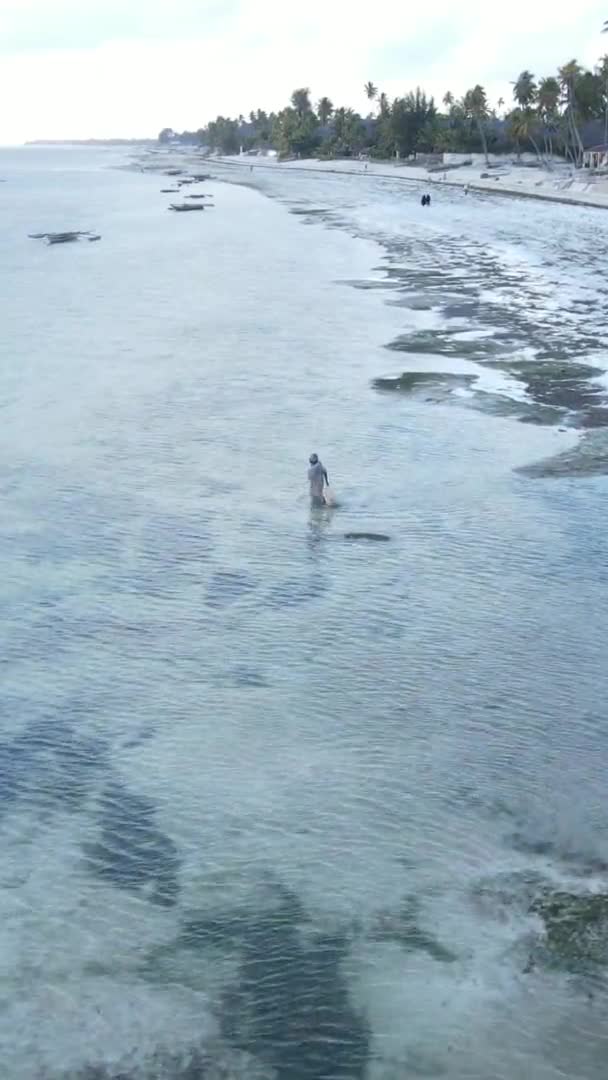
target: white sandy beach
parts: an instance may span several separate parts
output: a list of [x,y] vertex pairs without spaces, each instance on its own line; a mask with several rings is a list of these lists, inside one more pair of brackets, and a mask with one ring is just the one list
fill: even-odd
[[493,193],[608,208],[608,177],[595,176],[584,170],[575,170],[568,165],[558,164],[551,170],[513,163],[509,158],[494,159],[489,170],[481,155],[474,155],[472,164],[442,171],[429,171],[423,167],[401,162],[368,162],[344,159],[327,161],[312,159],[279,163],[273,158],[252,158],[244,155],[240,157],[222,158],[222,164],[233,164],[237,167],[275,168],[382,176],[420,182],[430,185],[452,186]]
[[[579,170],[560,162],[554,162],[552,168],[534,167],[534,158],[524,154],[520,165],[508,156],[491,158],[489,169],[482,155],[473,154],[471,164],[430,171],[424,166],[394,161],[367,161],[343,159],[329,160],[309,159],[280,162],[273,156],[251,156],[244,154],[239,156],[205,158],[208,162],[218,161],[223,165],[246,169],[263,169],[369,175],[420,183],[430,186],[440,185],[511,196],[546,200],[568,204],[608,208],[608,177],[583,170]],[[145,158],[147,168],[161,169],[168,166],[200,167],[201,154],[193,148],[172,147],[164,151],[156,150]]]

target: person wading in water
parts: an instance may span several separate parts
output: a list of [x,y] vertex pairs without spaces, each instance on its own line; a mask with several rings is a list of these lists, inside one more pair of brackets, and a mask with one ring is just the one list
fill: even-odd
[[310,489],[311,505],[314,507],[319,507],[327,505],[324,493],[324,487],[329,485],[329,481],[327,471],[319,459],[317,453],[312,453],[309,459],[310,466],[308,470],[308,476]]

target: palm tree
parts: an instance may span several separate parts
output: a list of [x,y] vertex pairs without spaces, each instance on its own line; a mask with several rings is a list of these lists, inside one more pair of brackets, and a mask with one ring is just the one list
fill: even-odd
[[[576,165],[580,164],[582,158],[583,146],[577,124],[576,84],[582,73],[582,69],[576,60],[572,59],[558,70],[559,81],[563,91],[565,108],[564,117],[567,128],[568,140],[566,144]],[[572,144],[568,148],[568,141]]]
[[505,105],[505,101],[503,97],[502,96],[498,98],[497,107],[500,110]]
[[382,92],[379,97],[379,112],[381,117],[384,117],[388,115],[390,111],[390,106],[388,98],[386,93]]
[[525,70],[520,73],[517,80],[513,84],[513,96],[517,103],[521,109],[526,109],[532,104],[536,97],[537,91],[534,75],[529,70]]
[[334,111],[333,104],[329,98],[325,96],[320,99],[317,105],[317,115],[322,126],[326,126]]
[[353,154],[359,151],[363,147],[365,136],[365,130],[362,124],[360,116],[350,108],[339,108],[334,115],[334,142],[338,151],[342,153]]
[[[603,80],[604,88],[603,92],[604,100],[604,146],[608,145],[608,55],[604,55],[598,62],[596,69],[598,76]],[[608,32],[608,23],[605,27],[604,32]]]
[[521,110],[518,107],[507,114],[505,118],[507,132],[515,144],[517,160],[519,163],[521,156],[521,129],[519,121]]
[[538,86],[537,99],[537,112],[543,124],[544,132],[545,154],[553,155],[552,134],[557,131],[559,119],[558,110],[560,95],[560,87],[557,78],[550,76],[541,79]]
[[518,159],[520,151],[520,142],[529,140],[532,144],[540,161],[542,161],[542,155],[534,137],[534,132],[535,114],[531,108],[525,108],[517,107],[509,116],[509,129],[517,145]]
[[298,88],[292,92],[290,100],[293,108],[300,118],[307,113],[311,112],[310,92],[309,88]]
[[365,82],[364,89],[368,101],[374,101],[378,94],[378,89],[372,81]]
[[550,76],[541,79],[538,88],[537,102],[538,108],[548,113],[556,113],[558,108],[560,93],[559,83],[556,77]]
[[479,83],[474,88],[468,91],[465,95],[463,102],[464,113],[475,122],[481,139],[486,165],[489,165],[489,161],[485,128],[485,122],[488,116],[488,109],[487,98],[485,90]]

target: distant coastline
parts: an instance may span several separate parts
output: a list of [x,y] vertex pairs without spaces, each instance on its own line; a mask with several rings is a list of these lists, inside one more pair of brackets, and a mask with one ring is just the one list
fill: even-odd
[[93,138],[86,139],[39,139],[26,141],[24,146],[59,146],[63,145],[74,146],[123,146],[134,145],[139,146],[156,144],[158,140],[151,138],[111,138],[107,139]]

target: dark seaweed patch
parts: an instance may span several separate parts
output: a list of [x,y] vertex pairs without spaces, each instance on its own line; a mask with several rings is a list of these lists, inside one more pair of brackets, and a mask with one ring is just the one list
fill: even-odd
[[[518,400],[505,393],[495,393],[473,387],[478,377],[474,375],[444,372],[408,371],[396,377],[381,377],[373,380],[372,386],[377,390],[416,394],[426,392],[430,401],[446,401],[455,389],[472,389],[470,396],[457,398],[458,403],[491,415],[514,418],[524,423],[547,425],[566,423],[570,426],[591,428],[608,426],[608,407],[605,389],[601,385],[588,381],[601,374],[601,369],[585,364],[544,361],[491,360],[474,358],[481,366],[501,370],[523,382],[528,396],[526,400]],[[596,462],[595,471],[587,460],[579,471],[604,472],[604,467]],[[537,475],[535,466],[525,470],[530,475]],[[405,339],[404,348],[409,351],[411,340]],[[402,347],[394,342],[391,348]]]
[[78,734],[66,720],[49,718],[34,720],[18,737],[0,743],[0,807],[5,809],[21,796],[28,795],[38,803],[53,804],[74,807],[88,794],[92,779],[106,755],[101,741]]
[[597,405],[577,415],[572,419],[572,425],[580,428],[589,429],[608,427],[608,407]]
[[292,215],[301,216],[316,216],[323,215],[329,212],[326,208],[293,208],[289,211]]
[[500,417],[511,417],[525,423],[550,426],[558,424],[564,420],[564,413],[560,409],[533,402],[528,402],[515,399],[506,395],[476,390],[470,400],[461,402],[487,414]]
[[175,844],[155,826],[155,808],[153,803],[128,791],[119,781],[107,785],[100,797],[98,808],[100,831],[100,841],[85,846],[88,866],[100,878],[125,889],[138,891],[145,890],[151,900],[162,906],[171,906],[177,902],[179,861]]
[[[603,373],[602,369],[586,364],[571,362],[541,361],[516,361],[500,360],[491,362],[487,365],[504,371],[523,382],[527,393],[536,402],[554,409],[570,411],[592,410],[606,400],[606,389],[598,384],[590,381]],[[606,410],[597,410],[598,421],[594,426],[601,426],[607,422],[605,418]]]
[[556,478],[574,476],[592,476],[608,474],[608,443],[604,432],[597,432],[582,438],[576,446],[552,457],[521,467],[517,471],[526,476],[534,478]]
[[[522,919],[522,936],[517,949],[525,960],[524,973],[530,974],[537,967],[559,970],[574,975],[603,975],[608,958],[608,895],[603,892],[557,890],[554,884],[535,869],[499,875],[480,881],[473,891],[472,898],[486,916],[501,920],[518,916]],[[534,927],[529,916],[535,916],[538,921]]]
[[423,355],[446,356],[482,360],[515,347],[512,337],[486,336],[473,339],[462,336],[461,330],[424,330],[400,336],[385,346],[388,350]]
[[555,840],[528,836],[524,831],[516,831],[509,837],[509,841],[515,850],[523,853],[561,861],[568,867],[569,872],[585,877],[591,875],[608,875],[608,863],[605,859],[595,856],[583,854],[559,843]]
[[256,688],[263,688],[268,686],[269,682],[263,674],[256,670],[243,665],[237,665],[230,673],[233,682],[238,686]]
[[248,575],[238,572],[220,571],[213,574],[208,586],[206,594],[206,602],[208,606],[219,608],[227,606],[250,594],[255,588],[255,583]]
[[384,290],[398,289],[400,287],[399,282],[392,282],[388,280],[377,281],[369,279],[363,279],[361,280],[343,280],[338,284],[344,284],[363,291]]
[[158,1051],[145,1061],[134,1066],[97,1064],[84,1065],[77,1073],[72,1070],[67,1074],[36,1073],[35,1080],[238,1080],[276,1080],[271,1073],[247,1054],[228,1048],[217,1039],[209,1043],[206,1039],[205,1048],[187,1047],[181,1052],[173,1053]]
[[275,1069],[277,1080],[364,1080],[369,1051],[369,1034],[366,1024],[350,1005],[341,969],[347,953],[348,941],[346,935],[320,935],[309,940],[303,938],[299,929],[306,921],[301,904],[288,889],[277,888],[277,905],[270,911],[244,911],[190,922],[184,932],[186,942],[206,947],[228,945],[238,951],[241,957],[241,979],[238,989],[227,994],[223,1005],[223,1034],[232,1044],[252,1053]]
[[447,318],[471,318],[477,316],[481,310],[481,306],[480,302],[473,300],[467,300],[460,302],[455,302],[447,304],[442,310],[442,314]]
[[548,889],[545,893],[534,900],[530,908],[531,913],[538,915],[544,924],[546,938],[538,944],[531,961],[544,962],[547,966],[565,969],[573,973],[582,973],[604,968],[608,960],[608,894],[579,894]]
[[388,306],[395,307],[399,307],[411,310],[423,311],[430,310],[437,305],[437,301],[433,302],[433,298],[427,296],[426,295],[406,295],[402,296],[397,299],[389,299],[385,301]]
[[138,547],[148,557],[170,563],[176,561],[199,560],[208,553],[210,542],[209,535],[203,526],[200,518],[183,518],[179,516],[160,515],[146,521],[141,530],[138,539]]
[[270,607],[285,608],[291,608],[316,599],[325,592],[325,583],[317,577],[313,577],[307,580],[288,579],[272,587],[266,595],[266,602]]
[[372,385],[374,389],[382,391],[390,391],[404,393],[413,393],[417,391],[440,389],[445,390],[466,389],[476,382],[477,375],[460,374],[444,372],[409,371],[395,377],[380,377],[373,380]]
[[420,901],[410,896],[396,913],[390,912],[380,913],[375,919],[368,936],[370,940],[395,942],[407,951],[423,951],[439,962],[451,963],[457,960],[457,954],[445,946],[433,935],[423,930],[420,924]]

